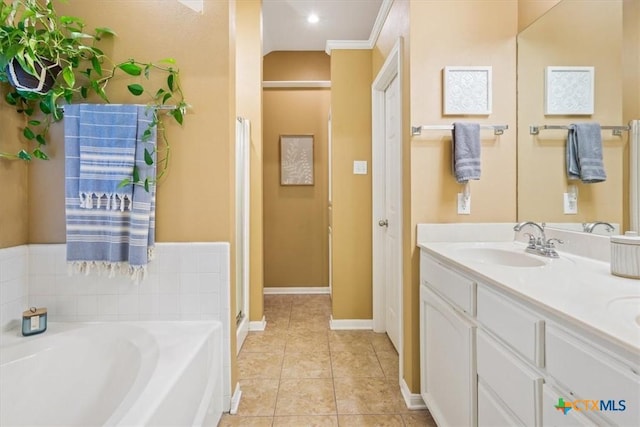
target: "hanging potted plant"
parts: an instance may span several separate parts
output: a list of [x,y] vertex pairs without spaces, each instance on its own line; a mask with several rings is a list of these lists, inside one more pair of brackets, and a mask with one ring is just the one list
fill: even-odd
[[[147,103],[154,107],[155,117],[150,126],[157,126],[160,138],[166,145],[166,155],[158,158],[160,177],[166,168],[168,160],[168,147],[161,115],[167,114],[181,124],[187,106],[179,82],[179,71],[173,59],[165,59],[155,62],[144,62],[131,59],[114,64],[97,45],[103,38],[115,36],[115,32],[108,27],[100,27],[88,32],[83,19],[73,16],[58,16],[52,0],[2,0],[0,12],[0,84],[10,85],[4,100],[25,116],[26,122],[22,134],[29,148],[24,149],[15,154],[0,152],[0,158],[31,160],[32,158],[49,159],[45,149],[49,125],[64,118],[62,104],[88,98],[93,92],[108,103],[107,85],[118,74],[125,74],[136,81],[127,81],[127,89],[133,97],[147,96]],[[165,73],[161,87],[147,88],[151,74]]]

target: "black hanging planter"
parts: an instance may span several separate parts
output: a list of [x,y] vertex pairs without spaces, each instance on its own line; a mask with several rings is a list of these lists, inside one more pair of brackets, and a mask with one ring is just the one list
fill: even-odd
[[35,64],[35,69],[39,76],[37,77],[30,74],[23,69],[15,58],[7,64],[6,71],[10,84],[20,91],[31,92],[43,95],[48,93],[52,88],[58,76],[61,71],[61,67],[57,64],[45,59],[40,60],[45,65],[44,69],[37,61]]

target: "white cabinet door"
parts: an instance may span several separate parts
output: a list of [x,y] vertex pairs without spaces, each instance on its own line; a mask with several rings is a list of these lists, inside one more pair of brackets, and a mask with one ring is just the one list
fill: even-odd
[[421,348],[422,396],[439,427],[454,426],[477,426],[477,378],[475,366],[475,326],[448,304],[424,286],[421,286],[420,316],[421,320]]

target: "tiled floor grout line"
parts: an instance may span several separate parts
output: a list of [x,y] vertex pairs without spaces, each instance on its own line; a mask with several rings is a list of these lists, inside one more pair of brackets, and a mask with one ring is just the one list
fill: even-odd
[[[246,381],[269,377],[278,380],[273,410],[263,415],[258,411],[253,415],[240,416],[234,422],[232,417],[228,417],[230,424],[223,423],[223,425],[243,425],[241,419],[246,419],[248,423],[260,423],[274,427],[283,423],[291,425],[297,417],[318,417],[322,419],[323,414],[311,415],[315,411],[288,404],[292,387],[298,387],[292,382],[288,382],[283,389],[283,381],[331,379],[331,390],[327,387],[324,391],[333,393],[334,412],[323,415],[332,419],[331,425],[350,427],[355,422],[375,423],[378,418],[386,419],[398,426],[414,426],[418,418],[406,411],[396,402],[384,407],[372,406],[350,408],[355,399],[362,399],[362,395],[355,389],[348,391],[349,381],[342,381],[343,391],[349,393],[346,403],[348,413],[340,414],[338,406],[336,377],[334,368],[338,367],[342,378],[382,380],[387,394],[398,385],[387,376],[396,362],[391,355],[393,351],[390,342],[385,342],[382,334],[368,333],[364,331],[330,331],[326,310],[325,301],[318,302],[323,306],[314,307],[315,302],[302,298],[265,299],[265,310],[268,322],[271,315],[274,322],[265,332],[252,334],[262,338],[254,338],[249,353],[270,353],[283,340],[279,365],[268,362],[269,358],[260,359],[256,362],[247,361]],[[316,344],[320,335],[325,341],[328,354],[328,373],[321,367],[313,367],[313,372],[296,369],[297,361],[306,359],[298,355],[316,353],[320,351]],[[377,365],[382,377],[364,375],[362,368],[368,366],[374,370]],[[280,409],[286,413],[277,415],[278,402],[281,398],[287,400]],[[277,365],[280,369],[277,377],[269,374],[269,369],[274,369]],[[287,359],[290,365],[287,379],[284,370]],[[375,355],[376,365],[372,364],[373,358],[367,356],[372,350]],[[352,354],[352,359],[343,353]],[[324,400],[327,404],[332,400]],[[317,322],[323,317],[322,323]]]

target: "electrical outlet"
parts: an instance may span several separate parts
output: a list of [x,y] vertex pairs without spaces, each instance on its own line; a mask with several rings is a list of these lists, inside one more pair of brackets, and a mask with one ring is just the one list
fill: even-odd
[[467,196],[467,197],[462,193],[458,193],[457,196],[457,213],[463,215],[469,215],[471,211],[471,196]]
[[578,214],[578,207],[577,198],[575,193],[563,193],[563,198],[564,214]]

